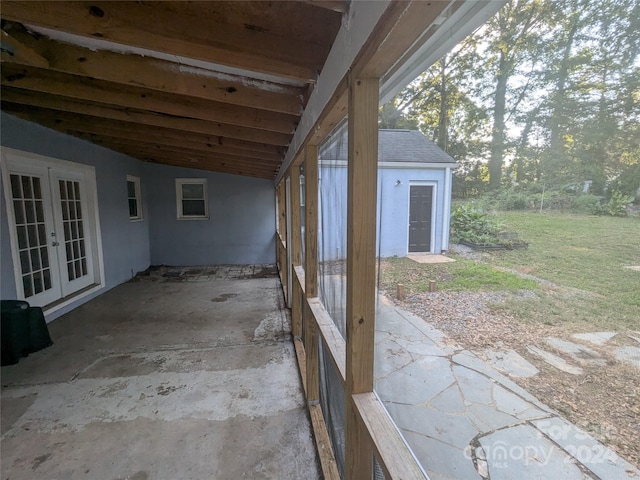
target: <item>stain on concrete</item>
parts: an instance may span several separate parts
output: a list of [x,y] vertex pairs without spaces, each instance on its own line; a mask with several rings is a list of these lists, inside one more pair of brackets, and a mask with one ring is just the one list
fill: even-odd
[[51,454],[44,454],[46,455],[42,455],[35,458],[34,459],[32,466],[32,470],[36,470],[41,464],[45,462],[50,458],[51,458]]
[[156,388],[158,395],[166,396],[176,391],[185,387],[187,386],[185,385],[175,386],[169,385],[171,386],[165,386],[161,385]]
[[224,302],[228,300],[237,296],[237,294],[233,293],[226,293],[221,295],[220,295],[211,299],[211,302],[220,303],[220,302]]
[[273,312],[263,319],[255,330],[253,338],[254,341],[265,340],[276,340],[283,336],[283,319],[280,312]]

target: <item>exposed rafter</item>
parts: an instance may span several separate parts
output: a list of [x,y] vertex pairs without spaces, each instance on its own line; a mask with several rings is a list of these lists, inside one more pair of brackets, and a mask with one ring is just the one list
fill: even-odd
[[153,158],[164,163],[184,166],[184,157],[189,156],[188,166],[228,172],[230,163],[262,178],[273,178],[300,119],[301,114],[341,24],[342,13],[324,3],[321,8],[301,2],[224,1],[204,2],[81,2],[75,1],[41,2],[7,0],[2,2],[2,109],[7,112],[141,159]]

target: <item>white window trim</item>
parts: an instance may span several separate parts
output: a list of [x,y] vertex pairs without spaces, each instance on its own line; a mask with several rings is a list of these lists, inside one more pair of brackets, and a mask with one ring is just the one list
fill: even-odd
[[[209,218],[208,191],[207,193],[207,178],[176,178],[175,182],[176,192],[177,220],[208,220]],[[182,185],[186,184],[194,184],[203,185],[205,215],[184,215],[182,209]]]
[[[126,175],[127,182],[133,182],[135,186],[135,197],[137,204],[137,216],[129,216],[130,221],[133,222],[142,221],[144,218],[143,212],[141,190],[140,177],[131,175]],[[129,199],[128,190],[128,184],[127,187],[127,199]]]

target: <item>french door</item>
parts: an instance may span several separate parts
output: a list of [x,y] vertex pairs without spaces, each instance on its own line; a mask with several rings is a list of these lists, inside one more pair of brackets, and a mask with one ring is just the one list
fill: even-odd
[[94,264],[94,241],[88,198],[86,173],[81,169],[66,168],[58,166],[46,166],[5,155],[7,159],[5,173],[10,181],[5,183],[9,223],[13,233],[12,244],[18,296],[35,306],[45,306],[66,297],[95,283]]

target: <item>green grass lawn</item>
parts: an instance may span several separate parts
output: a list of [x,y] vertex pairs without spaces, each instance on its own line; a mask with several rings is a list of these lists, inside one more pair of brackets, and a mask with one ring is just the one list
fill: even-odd
[[[510,212],[498,214],[506,223],[508,230],[517,232],[520,238],[530,243],[528,249],[493,251],[484,254],[480,262],[458,257],[456,263],[438,264],[418,264],[406,258],[391,258],[382,260],[381,288],[394,293],[397,283],[403,283],[408,293],[427,291],[429,280],[436,280],[440,291],[514,291],[525,289],[536,291],[536,295],[527,299],[517,298],[493,307],[526,322],[538,322],[546,324],[583,324],[579,328],[598,329],[626,329],[640,330],[640,272],[622,267],[640,265],[640,217],[619,218],[553,213]],[[552,282],[558,287],[549,287],[511,273],[498,270],[494,266],[508,268]]]
[[546,323],[569,322],[585,322],[600,328],[625,328],[640,329],[640,272],[622,267],[640,265],[640,217],[629,217],[587,216],[550,213],[509,212],[499,214],[505,221],[508,229],[518,232],[521,238],[530,243],[529,248],[525,250],[493,252],[487,260],[492,264],[512,268],[555,283],[560,286],[583,290],[585,295],[545,295],[533,300],[521,302],[509,302],[505,307],[520,317]]
[[456,262],[441,264],[420,264],[408,258],[393,257],[382,260],[381,288],[389,292],[395,292],[397,284],[404,284],[406,293],[415,293],[428,291],[429,280],[436,280],[438,291],[516,291],[524,289],[536,289],[540,286],[534,281],[506,272],[497,270],[486,264],[467,259],[456,257]]

